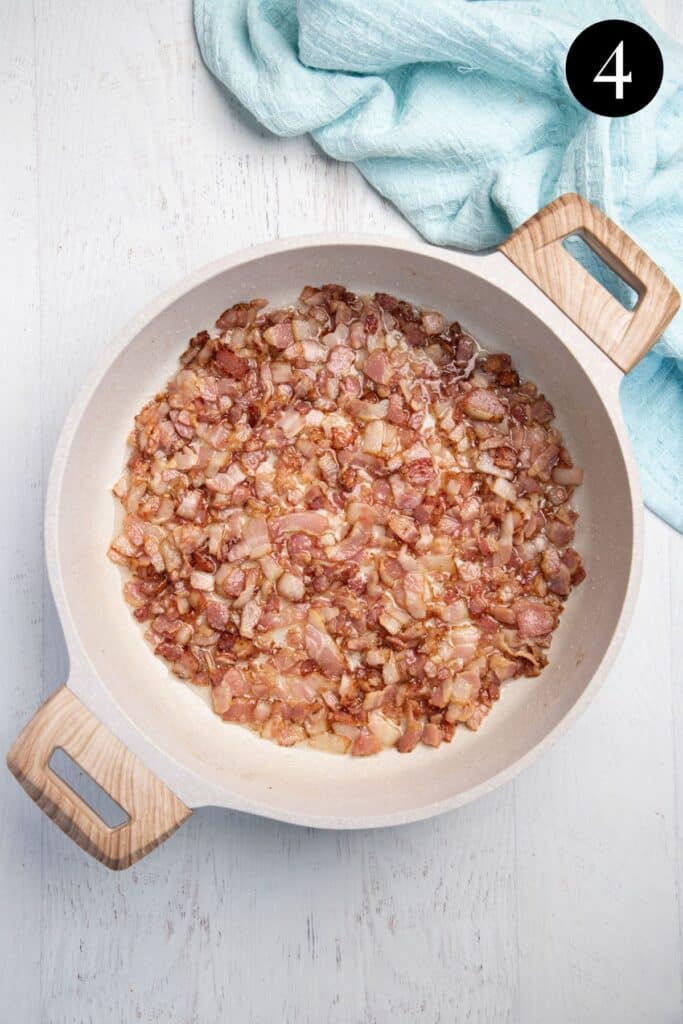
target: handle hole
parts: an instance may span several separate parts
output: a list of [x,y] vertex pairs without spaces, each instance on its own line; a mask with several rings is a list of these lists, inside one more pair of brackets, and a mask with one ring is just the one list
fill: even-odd
[[48,767],[56,775],[79,797],[83,800],[108,828],[116,829],[130,821],[130,816],[89,774],[85,772],[71,756],[61,747],[56,747],[48,762]]
[[[640,291],[633,287],[630,282],[603,259],[588,237],[578,232],[567,236],[562,241],[562,246],[603,287],[628,311],[634,311],[642,296]],[[624,274],[628,273],[624,267]]]

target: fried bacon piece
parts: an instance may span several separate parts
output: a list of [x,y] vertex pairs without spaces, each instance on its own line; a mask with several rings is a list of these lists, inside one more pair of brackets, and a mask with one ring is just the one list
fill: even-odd
[[570,499],[583,478],[553,424],[554,408],[530,381],[521,381],[508,354],[480,353],[473,338],[434,310],[421,311],[385,292],[362,298],[339,285],[307,286],[293,306],[270,310],[262,299],[236,304],[219,315],[215,330],[193,336],[176,376],[135,418],[126,471],[112,489],[125,514],[109,557],[127,571],[123,594],[158,656],[188,683],[210,688],[215,713],[283,746],[306,743],[318,751],[368,756],[390,747],[407,754],[419,745],[435,748],[451,741],[459,724],[476,731],[509,681],[541,672],[565,601],[586,573],[574,544],[577,518]]

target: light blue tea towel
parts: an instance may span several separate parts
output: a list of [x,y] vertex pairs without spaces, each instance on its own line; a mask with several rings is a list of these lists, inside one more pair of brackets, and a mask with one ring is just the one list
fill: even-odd
[[[634,0],[297,0],[195,0],[195,24],[202,55],[209,68],[260,122],[277,135],[291,136],[308,132],[330,157],[353,162],[379,192],[393,202],[429,242],[475,250],[495,245],[536,210],[562,192],[575,191],[587,197],[621,224],[681,288],[683,284],[683,50],[671,42]],[[683,532],[683,313],[654,351],[623,381],[622,404],[640,466],[646,504]],[[657,97],[640,113],[619,120],[591,115],[573,99],[565,81],[564,64],[568,47],[581,29],[604,18],[623,18],[645,26],[657,40],[664,54],[665,77]]]

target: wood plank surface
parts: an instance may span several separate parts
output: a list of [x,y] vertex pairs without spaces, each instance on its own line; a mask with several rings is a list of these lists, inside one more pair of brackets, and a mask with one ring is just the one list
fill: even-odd
[[[471,806],[431,822],[373,832],[321,833],[212,809],[199,810],[170,841],[125,873],[114,876],[89,859],[34,808],[7,771],[0,773],[0,1018],[24,1024],[219,1024],[371,1024],[427,1022],[672,1024],[681,1020],[683,900],[683,674],[680,641],[683,612],[683,539],[647,514],[644,580],[629,638],[598,700],[553,750],[512,784]],[[85,0],[1,0],[0,107],[6,143],[0,208],[6,387],[1,408],[6,448],[0,551],[6,570],[0,626],[7,671],[0,697],[0,732],[5,752],[33,710],[66,679],[67,655],[45,579],[41,534],[46,475],[61,422],[84,375],[113,331],[154,295],[192,268],[240,246],[282,235],[327,230],[355,230],[409,236],[414,232],[349,166],[331,163],[307,140],[274,140],[232,103],[200,64],[187,0],[92,2]],[[668,30],[683,40],[683,13],[678,0],[650,0],[647,6]]]

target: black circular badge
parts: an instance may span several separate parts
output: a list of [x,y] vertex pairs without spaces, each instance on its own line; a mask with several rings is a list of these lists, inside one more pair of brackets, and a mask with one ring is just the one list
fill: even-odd
[[623,20],[605,20],[591,25],[579,34],[568,51],[566,62],[566,75],[568,84],[575,98],[586,108],[596,114],[611,117],[627,116],[643,109],[654,97],[658,91],[663,77],[663,61],[660,49],[653,37],[639,25]]

